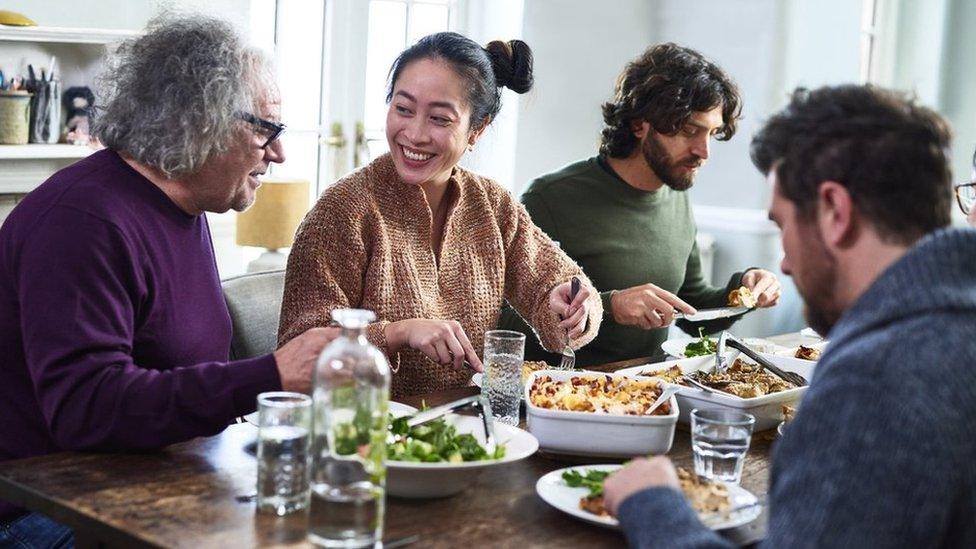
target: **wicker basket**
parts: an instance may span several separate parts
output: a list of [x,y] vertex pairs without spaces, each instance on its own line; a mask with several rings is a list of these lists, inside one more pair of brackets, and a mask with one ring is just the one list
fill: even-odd
[[29,108],[31,94],[25,91],[6,91],[0,93],[0,144],[28,144],[29,132]]

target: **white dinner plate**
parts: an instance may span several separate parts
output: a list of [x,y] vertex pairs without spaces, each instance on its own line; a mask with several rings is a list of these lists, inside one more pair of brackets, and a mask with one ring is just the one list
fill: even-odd
[[[618,464],[604,464],[602,465],[586,465],[569,467],[550,472],[539,479],[536,485],[537,494],[547,503],[559,510],[584,521],[610,528],[619,528],[619,523],[615,517],[601,517],[583,510],[579,506],[580,499],[588,494],[588,489],[581,487],[577,488],[569,487],[561,477],[564,472],[573,470],[584,473],[589,470],[616,471],[623,466]],[[738,527],[755,520],[761,513],[762,509],[759,504],[733,513],[729,516],[705,521],[706,525],[713,530],[721,530]],[[754,504],[758,500],[751,492],[739,486],[728,485],[732,507]]]

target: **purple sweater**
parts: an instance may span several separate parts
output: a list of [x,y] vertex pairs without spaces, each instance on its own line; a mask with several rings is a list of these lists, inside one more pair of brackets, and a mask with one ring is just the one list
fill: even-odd
[[[237,416],[255,411],[257,393],[281,389],[273,355],[228,363],[232,324],[223,298],[205,215],[191,216],[179,209],[161,190],[129,167],[114,151],[103,150],[55,174],[19,203],[0,230],[0,461],[69,450],[95,449],[105,451],[143,450],[220,432]],[[0,523],[24,512],[0,501]]]

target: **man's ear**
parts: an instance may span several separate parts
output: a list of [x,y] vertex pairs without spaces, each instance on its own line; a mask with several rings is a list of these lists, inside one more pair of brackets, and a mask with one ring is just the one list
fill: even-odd
[[818,190],[817,221],[824,243],[833,248],[846,248],[853,244],[857,237],[858,227],[853,199],[847,188],[836,181],[823,181]]
[[643,139],[650,131],[650,123],[644,120],[636,119],[631,122],[631,128],[634,135],[638,140]]

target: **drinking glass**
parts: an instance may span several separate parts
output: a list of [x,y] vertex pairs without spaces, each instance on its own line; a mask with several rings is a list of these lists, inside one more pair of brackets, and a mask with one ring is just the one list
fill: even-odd
[[257,476],[257,507],[259,511],[271,512],[281,516],[307,507],[309,493],[310,432],[312,399],[306,394],[287,392],[266,392],[258,395],[259,430],[257,448],[258,471]]
[[483,389],[487,396],[496,421],[511,425],[519,425],[519,408],[522,392],[521,372],[524,354],[525,335],[519,332],[504,330],[492,330],[485,333],[483,361],[485,367]]
[[695,473],[700,477],[732,484],[739,484],[746,454],[748,450],[755,419],[751,414],[729,410],[704,410],[694,409],[691,413],[691,438],[693,450]]

